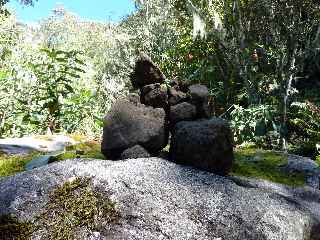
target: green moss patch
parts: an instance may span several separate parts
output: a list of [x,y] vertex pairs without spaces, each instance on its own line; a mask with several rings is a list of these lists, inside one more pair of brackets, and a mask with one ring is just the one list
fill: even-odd
[[319,154],[316,158],[316,160],[315,160],[319,167],[320,167],[320,156]]
[[72,134],[68,135],[70,137],[74,140],[78,142],[83,142],[87,140],[88,139],[85,135],[77,134]]
[[91,230],[99,231],[104,225],[116,222],[119,218],[119,214],[115,208],[115,203],[108,198],[93,190],[93,188],[90,183],[90,179],[86,178],[76,178],[59,187],[50,194],[50,199],[46,209],[43,214],[39,218],[39,222],[40,230],[45,230],[47,233],[46,239],[58,240],[71,239],[77,239],[75,235],[77,228],[81,228],[85,227]]
[[285,154],[271,151],[267,151],[251,148],[246,148],[244,149],[239,149],[235,151],[235,161],[232,170],[232,175],[259,178],[267,180],[274,182],[288,185],[293,186],[300,186],[305,184],[305,178],[304,174],[298,173],[288,173],[281,170],[281,166],[287,165],[287,157]]
[[59,155],[54,158],[53,161],[60,161],[68,159],[79,158],[88,158],[101,159],[105,159],[104,155],[101,152],[101,146],[100,142],[96,141],[88,141],[90,142],[86,142],[71,146],[67,146],[66,148],[66,152]]
[[19,172],[21,172],[25,170],[25,165],[30,161],[36,156],[40,154],[35,152],[33,153],[32,153],[24,155],[16,155],[0,154],[0,177],[13,175]]
[[33,233],[41,234],[42,239],[55,240],[71,240],[79,239],[76,232],[80,229],[86,229],[90,231],[101,231],[111,224],[117,223],[120,215],[116,209],[115,203],[108,198],[106,192],[102,193],[95,191],[89,178],[81,178],[77,177],[65,183],[54,190],[49,196],[49,201],[41,214],[33,218],[31,222],[19,222],[15,217],[5,216],[0,217],[0,239],[14,239],[23,240],[30,239]]
[[45,210],[37,219],[38,230],[46,232],[45,238],[51,240],[78,239],[75,235],[78,228],[86,228],[93,231],[98,231],[102,229],[104,225],[117,222],[119,215],[115,207],[115,203],[108,198],[93,190],[93,188],[90,183],[90,179],[86,178],[76,178],[71,181],[69,181],[59,187],[50,194],[50,199]]
[[14,217],[7,215],[3,216],[0,216],[0,239],[9,239],[22,240],[26,240],[31,238],[31,235],[35,228],[33,224],[29,222],[23,222],[19,221]]

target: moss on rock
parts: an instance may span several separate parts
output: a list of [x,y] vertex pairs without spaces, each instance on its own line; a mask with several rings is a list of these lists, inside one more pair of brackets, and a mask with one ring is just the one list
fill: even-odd
[[119,218],[119,215],[115,207],[115,203],[100,193],[94,191],[89,178],[81,178],[77,177],[67,182],[53,191],[50,195],[50,199],[44,212],[37,218],[37,222],[40,231],[46,232],[46,239],[51,240],[77,239],[75,235],[78,228],[84,228],[97,231],[101,230],[105,225],[116,222]]
[[235,159],[232,170],[232,175],[259,178],[267,180],[274,182],[288,185],[293,186],[300,186],[305,184],[305,178],[304,174],[298,173],[289,173],[282,170],[281,167],[287,164],[288,160],[286,154],[279,152],[269,151],[252,148],[245,148],[241,149],[237,149],[235,152]]
[[106,196],[106,193],[102,193],[95,191],[89,178],[83,178],[77,177],[71,179],[57,188],[49,194],[49,201],[41,213],[29,222],[22,222],[13,216],[0,216],[0,239],[10,239],[24,240],[31,239],[33,234],[41,236],[41,239],[54,240],[69,240],[78,239],[77,234],[81,228],[82,232],[86,230],[93,231],[102,231],[108,225],[115,223],[119,220],[119,215],[115,203]]
[[320,156],[319,154],[316,158],[316,160],[315,160],[319,167],[320,169]]
[[31,233],[35,230],[35,226],[30,222],[24,222],[20,221],[15,217],[8,215],[3,215],[5,216],[0,216],[0,239],[5,240],[9,239],[22,240],[27,240],[31,238]]

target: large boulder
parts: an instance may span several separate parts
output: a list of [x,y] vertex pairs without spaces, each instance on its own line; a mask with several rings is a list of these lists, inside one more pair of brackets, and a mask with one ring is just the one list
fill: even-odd
[[136,145],[140,145],[152,154],[152,153],[156,153],[163,149],[167,144],[168,140],[166,117],[164,110],[159,108],[154,108],[139,104],[137,105],[126,100],[120,100],[114,104],[114,105],[106,116],[103,131],[103,135],[101,147],[102,153],[109,159],[118,159],[123,151]]
[[[293,188],[263,181],[223,177],[189,167],[182,166],[156,158],[112,162],[107,160],[89,160],[77,159],[54,163],[50,165],[10,177],[0,179],[0,239],[14,239],[10,233],[14,230],[20,230],[20,226],[27,227],[24,223],[29,222],[41,228],[28,228],[31,232],[31,239],[69,239],[88,240],[95,239],[134,240],[184,239],[217,240],[320,240],[320,191],[308,188]],[[5,216],[11,215],[11,222]],[[63,237],[63,233],[70,236],[70,238]],[[25,236],[19,239],[29,239]]]
[[218,118],[214,118],[209,120],[195,121],[183,121],[176,124],[172,136],[170,148],[170,158],[176,163],[189,165],[211,172],[223,175],[228,174],[231,169],[234,158],[233,151],[233,140],[231,131],[227,121]]
[[137,59],[133,73],[131,73],[130,77],[132,85],[135,88],[141,88],[146,85],[150,84],[159,83],[163,83],[165,79],[164,75],[156,64],[146,55],[142,53],[141,53],[139,58]]
[[288,161],[286,165],[282,166],[280,166],[281,169],[289,174],[295,173],[302,174],[305,176],[306,184],[311,187],[318,189],[320,189],[320,168],[318,164],[314,160],[304,157],[296,155],[288,154]]

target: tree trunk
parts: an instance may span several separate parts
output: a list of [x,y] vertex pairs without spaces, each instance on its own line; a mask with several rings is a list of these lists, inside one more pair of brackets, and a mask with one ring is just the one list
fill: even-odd
[[[281,146],[284,151],[287,151],[287,139],[288,131],[287,133],[288,110],[288,106],[290,94],[290,92],[292,88],[292,82],[294,77],[294,73],[296,61],[297,47],[297,43],[295,43],[293,47],[291,56],[288,57],[288,64],[289,68],[287,72],[286,77],[287,80],[285,84],[284,95],[283,99],[282,120],[281,128],[282,128],[280,132],[281,136]],[[289,46],[288,49],[290,50]]]

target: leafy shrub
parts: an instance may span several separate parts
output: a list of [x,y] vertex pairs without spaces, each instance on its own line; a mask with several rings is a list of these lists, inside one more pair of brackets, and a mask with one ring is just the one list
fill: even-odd
[[[267,105],[253,106],[246,109],[235,104],[234,109],[231,113],[231,125],[234,132],[235,142],[239,144],[246,142],[254,142],[259,144],[262,140],[272,146],[275,140],[279,139],[279,125],[276,119],[277,113],[273,106]],[[264,137],[268,139],[260,139]]]
[[310,157],[314,159],[318,153],[317,146],[320,142],[320,108],[314,104],[308,101],[302,102],[293,102],[291,105],[291,109],[289,117],[289,121],[288,125],[290,136],[291,151],[297,154]]
[[[30,63],[31,66],[36,78],[36,86],[31,93],[33,102],[38,105],[37,113],[42,113],[46,115],[45,121],[43,122],[38,121],[37,123],[39,126],[43,125],[49,127],[51,131],[60,128],[62,115],[61,111],[64,99],[74,92],[72,84],[76,84],[76,80],[80,79],[80,73],[84,73],[84,71],[81,67],[85,64],[78,56],[81,52],[73,51],[64,51],[52,49],[42,49],[41,52],[44,52],[46,55],[41,62],[36,64]],[[25,117],[26,121],[32,117],[31,113]]]

